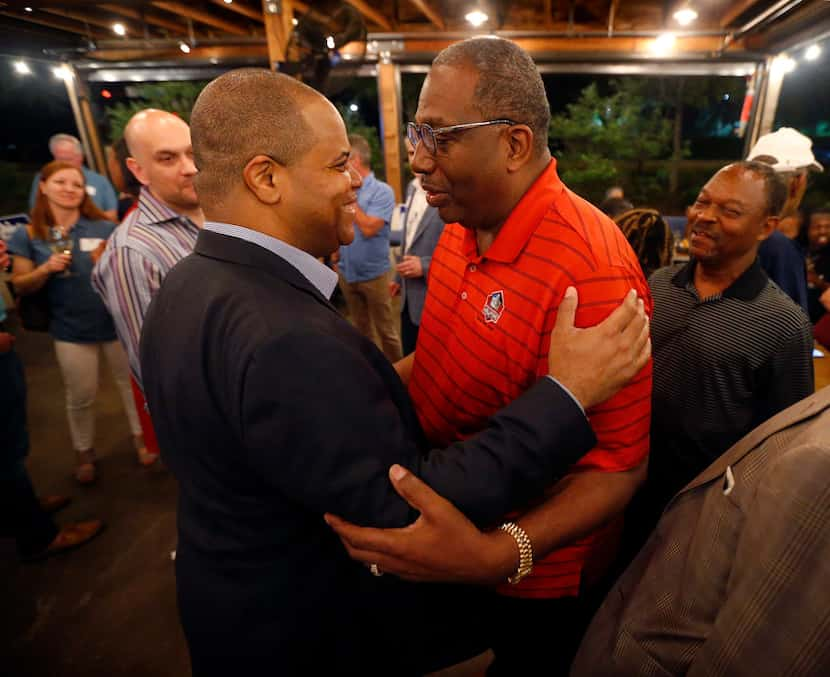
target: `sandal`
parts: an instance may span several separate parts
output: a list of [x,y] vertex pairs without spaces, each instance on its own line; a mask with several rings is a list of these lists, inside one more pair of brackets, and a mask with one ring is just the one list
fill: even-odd
[[78,464],[74,474],[75,478],[80,484],[87,485],[92,484],[96,479],[95,455],[93,449],[82,451],[77,451]]

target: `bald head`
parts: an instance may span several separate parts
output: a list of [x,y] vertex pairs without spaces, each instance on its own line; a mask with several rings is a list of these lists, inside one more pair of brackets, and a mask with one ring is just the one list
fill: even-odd
[[145,161],[148,157],[159,144],[163,145],[167,139],[185,136],[189,139],[190,133],[188,125],[179,117],[169,112],[157,109],[145,109],[135,114],[129,121],[124,130],[124,136],[130,155],[140,161]]
[[191,116],[195,163],[199,170],[197,186],[204,207],[222,204],[232,189],[243,183],[242,172],[248,162],[257,155],[267,155],[283,166],[291,166],[314,146],[318,139],[302,112],[310,103],[326,101],[317,91],[287,76],[262,69],[240,69],[224,74],[210,83],[198,97]]
[[192,156],[190,129],[186,122],[172,113],[156,109],[145,109],[135,114],[125,127],[124,136],[129,154],[126,164],[141,184],[149,189],[153,195],[175,211],[186,214],[199,207],[193,181],[196,171]]

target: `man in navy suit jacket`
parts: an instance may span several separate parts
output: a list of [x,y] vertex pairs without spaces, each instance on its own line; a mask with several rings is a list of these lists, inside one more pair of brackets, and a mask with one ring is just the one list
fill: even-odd
[[[140,352],[144,387],[165,462],[179,481],[177,580],[179,609],[195,675],[306,674],[406,674],[423,672],[455,657],[441,651],[471,623],[457,621],[470,610],[462,589],[409,584],[351,561],[322,517],[328,511],[360,524],[389,527],[409,524],[417,515],[394,491],[387,475],[405,464],[481,526],[497,524],[508,509],[537,494],[595,443],[583,409],[608,397],[639,370],[649,355],[646,321],[632,296],[601,326],[587,330],[574,329],[575,298],[567,298],[552,340],[551,374],[492,418],[490,426],[475,438],[443,450],[429,450],[402,382],[382,353],[341,318],[327,299],[337,283],[336,275],[317,261],[352,240],[358,176],[350,169],[347,133],[337,110],[317,92],[288,77],[263,70],[245,69],[225,74],[207,86],[198,98],[191,117],[197,189],[207,220],[193,252],[170,271],[144,319]],[[485,537],[510,540],[512,535],[497,529]]]
[[[428,275],[433,252],[443,231],[445,225],[436,208],[428,205],[425,192],[420,184],[420,177],[416,176],[408,185],[401,238],[401,251],[403,255],[396,269],[397,274],[391,290],[393,296],[400,292],[402,297],[401,306],[401,339],[404,356],[412,353],[415,349],[427,289]],[[405,142],[410,163],[414,154],[414,149],[407,138]]]

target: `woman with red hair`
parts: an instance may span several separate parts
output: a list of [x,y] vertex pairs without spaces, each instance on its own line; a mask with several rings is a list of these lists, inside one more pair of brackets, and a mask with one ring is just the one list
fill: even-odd
[[76,166],[55,160],[43,167],[35,204],[29,225],[19,228],[9,240],[8,247],[13,259],[11,280],[20,296],[31,295],[45,289],[50,314],[49,331],[54,339],[56,355],[64,381],[70,433],[77,457],[76,479],[84,485],[96,480],[95,456],[93,447],[95,422],[93,409],[98,387],[99,354],[105,355],[120,393],[139,455],[143,446],[140,427],[130,388],[126,357],[117,339],[112,318],[91,285],[90,278],[93,263],[90,253],[113,232],[115,226],[87,195],[83,173]]

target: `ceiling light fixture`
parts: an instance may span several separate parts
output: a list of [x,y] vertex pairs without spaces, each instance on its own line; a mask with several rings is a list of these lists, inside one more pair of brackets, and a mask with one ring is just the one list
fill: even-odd
[[113,32],[119,36],[126,36],[126,27],[121,23],[113,23],[112,28]]
[[775,73],[785,75],[793,72],[797,66],[797,62],[785,53],[778,55],[772,62],[772,69]]
[[806,49],[804,53],[804,58],[809,61],[814,61],[818,59],[822,51],[820,46],[816,44],[812,44]]
[[471,11],[465,15],[465,19],[472,25],[477,28],[484,24],[489,18],[487,14],[478,9]]
[[180,42],[179,47],[179,48],[183,53],[188,54],[191,52],[191,48],[188,44],[184,42]]
[[26,75],[31,74],[31,70],[27,62],[20,60],[14,62],[14,68],[16,72],[21,75]]
[[672,33],[662,33],[651,43],[651,51],[658,56],[664,56],[672,52],[674,49],[676,41],[676,36]]
[[674,12],[673,17],[677,23],[683,26],[687,26],[693,22],[698,18],[698,13],[690,5],[686,5]]
[[71,73],[67,67],[63,66],[57,66],[52,68],[52,72],[55,78],[63,80],[67,80],[71,78]]

